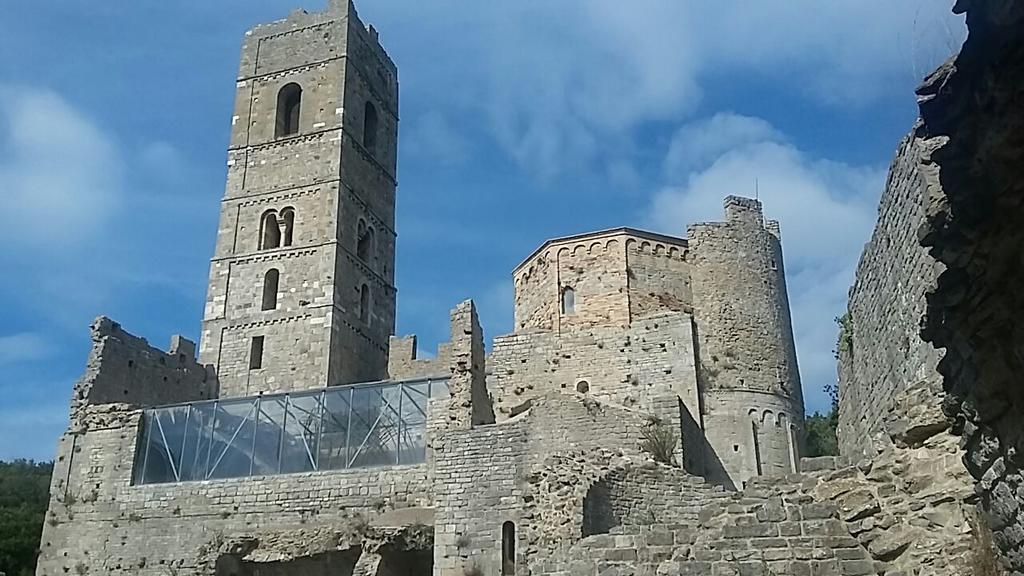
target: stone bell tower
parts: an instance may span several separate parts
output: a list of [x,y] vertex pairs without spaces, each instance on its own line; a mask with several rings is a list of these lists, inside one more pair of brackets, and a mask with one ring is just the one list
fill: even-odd
[[317,388],[386,377],[388,337],[394,333],[396,291],[394,285],[395,211],[398,98],[397,69],[380,44],[375,29],[364,27],[350,1],[331,0],[328,9],[320,13],[294,12],[287,19],[254,28],[245,35],[228,156],[228,172],[203,321],[201,361],[217,366],[221,397]]

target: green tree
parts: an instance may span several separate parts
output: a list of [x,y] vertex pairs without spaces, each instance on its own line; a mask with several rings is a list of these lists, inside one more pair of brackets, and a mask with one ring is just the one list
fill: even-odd
[[816,413],[806,418],[805,423],[807,433],[806,440],[807,457],[832,456],[839,455],[837,434],[838,418],[838,387],[835,383],[824,387],[831,400],[831,407],[828,414]]
[[11,462],[0,462],[0,571],[10,576],[32,576],[34,572],[48,500],[48,492],[53,463],[38,463],[30,461],[19,460]]

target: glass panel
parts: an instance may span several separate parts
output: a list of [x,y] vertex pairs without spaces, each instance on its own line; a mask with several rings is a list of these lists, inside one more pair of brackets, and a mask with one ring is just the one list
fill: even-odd
[[287,413],[281,457],[281,472],[286,473],[311,471],[316,469],[317,442],[319,437],[321,418],[322,394],[318,392],[314,395],[293,396],[290,400]]
[[281,447],[287,397],[283,396],[264,397],[259,403],[259,415],[254,446],[252,475],[258,475],[279,474],[279,454]]
[[143,414],[139,450],[134,466],[133,483],[140,484],[241,477],[296,472],[419,463],[425,460],[428,399],[447,396],[447,380],[348,386],[295,394],[199,403],[146,410]]
[[207,478],[236,478],[250,475],[251,459],[253,444],[256,402],[251,399],[237,401],[223,401],[218,403],[211,441],[211,454],[209,467],[207,473]]
[[392,465],[397,463],[399,420],[398,407],[400,395],[400,387],[391,385],[356,388],[353,392],[349,467]]
[[323,406],[322,434],[319,444],[319,470],[343,469],[347,467],[350,411],[350,404],[352,391],[351,387],[334,390],[327,390],[324,394]]
[[399,463],[404,464],[419,463],[425,461],[426,449],[426,430],[429,386],[427,382],[403,385],[403,395],[401,404],[402,424],[400,438],[400,450]]

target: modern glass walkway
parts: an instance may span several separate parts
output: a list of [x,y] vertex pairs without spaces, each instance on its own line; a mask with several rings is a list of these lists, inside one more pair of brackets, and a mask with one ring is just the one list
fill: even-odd
[[145,410],[140,445],[133,476],[135,484],[167,483],[377,466],[389,466],[421,463],[425,460],[428,399],[448,394],[448,380],[418,380],[414,381],[369,383],[302,392],[200,402]]

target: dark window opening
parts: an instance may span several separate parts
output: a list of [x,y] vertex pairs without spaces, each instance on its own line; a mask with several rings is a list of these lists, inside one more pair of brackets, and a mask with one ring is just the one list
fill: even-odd
[[281,244],[281,230],[276,211],[270,210],[263,214],[261,218],[260,244],[259,248],[262,250],[279,248]]
[[575,313],[575,293],[573,288],[567,286],[562,289],[561,300],[561,313],[564,315],[571,315]]
[[506,521],[502,527],[502,576],[514,576],[515,572],[516,548],[516,531],[515,524],[510,521]]
[[285,247],[290,247],[293,243],[295,215],[294,209],[290,207],[281,210],[281,221],[283,221],[283,240],[282,245]]
[[299,124],[301,107],[302,89],[298,84],[291,83],[284,86],[279,92],[277,100],[277,113],[276,120],[275,137],[280,138],[294,135],[299,132]]
[[364,111],[364,120],[363,145],[366,150],[372,153],[376,151],[378,124],[378,115],[375,107],[371,102],[367,102]]
[[374,230],[370,227],[367,227],[364,221],[360,220],[357,232],[358,236],[357,245],[357,257],[365,263],[370,263],[373,251]]
[[755,462],[756,466],[756,472],[758,476],[763,475],[762,460],[761,458],[760,441],[758,436],[759,432],[759,428],[756,422],[752,424],[752,430]]
[[576,387],[577,392],[582,394],[586,394],[589,390],[589,383],[586,381],[580,381]]
[[368,285],[363,284],[360,290],[360,311],[359,316],[361,321],[365,324],[369,324],[370,316],[370,291]]
[[266,272],[264,280],[262,303],[262,310],[264,311],[277,309],[280,273],[277,269],[271,269]]
[[249,366],[250,370],[262,369],[265,336],[258,336],[251,339],[250,361]]

